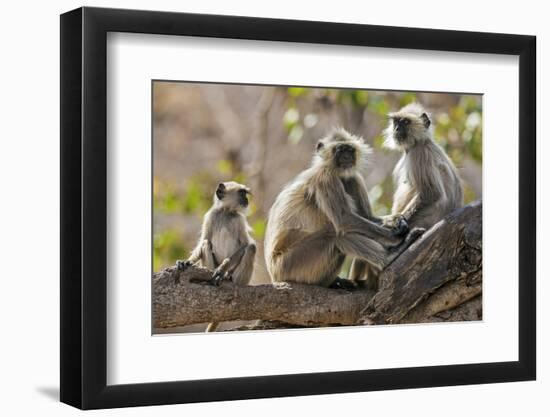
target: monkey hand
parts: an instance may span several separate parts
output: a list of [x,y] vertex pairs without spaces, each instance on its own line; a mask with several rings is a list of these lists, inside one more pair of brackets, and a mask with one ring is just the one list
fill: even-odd
[[393,215],[389,215],[384,217],[382,221],[383,226],[392,229],[396,236],[404,236],[409,231],[409,227],[403,215],[399,214],[395,214]]
[[181,272],[185,271],[188,267],[192,266],[193,263],[190,261],[186,260],[182,261],[183,260],[177,260],[176,262],[176,266],[177,270]]
[[396,235],[401,236],[406,235],[409,231],[409,226],[407,222],[404,217],[401,216],[398,221],[398,223],[395,229],[395,231]]

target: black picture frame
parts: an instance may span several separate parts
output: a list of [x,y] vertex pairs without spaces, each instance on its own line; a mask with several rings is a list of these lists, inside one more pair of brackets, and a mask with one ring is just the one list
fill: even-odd
[[[61,401],[79,408],[88,409],[336,393],[534,380],[536,376],[536,69],[536,38],[532,36],[288,20],[146,11],[94,8],[84,7],[61,15],[61,307]],[[120,32],[328,44],[514,55],[519,56],[519,308],[519,361],[505,362],[266,376],[119,385],[107,386],[107,275],[106,271],[107,217],[107,180],[106,41],[108,32]]]

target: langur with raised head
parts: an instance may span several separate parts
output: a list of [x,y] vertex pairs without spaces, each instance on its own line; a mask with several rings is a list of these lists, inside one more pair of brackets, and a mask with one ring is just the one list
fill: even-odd
[[[370,148],[362,139],[342,129],[336,129],[317,143],[312,164],[283,189],[270,210],[265,237],[265,259],[272,282],[293,282],[348,289],[353,286],[352,281],[339,278],[338,274],[346,256],[354,258],[354,277],[362,276],[366,265],[380,271],[405,249],[410,239],[405,242],[403,237],[408,230],[405,222],[399,222],[392,228],[383,227],[372,215],[363,174]],[[411,237],[419,235],[410,233]]]
[[385,146],[402,151],[403,155],[394,169],[394,180],[396,188],[393,199],[392,214],[383,218],[383,224],[392,227],[404,221],[411,227],[420,227],[428,229],[455,209],[461,207],[463,203],[463,188],[456,168],[445,152],[433,139],[431,119],[423,108],[417,102],[406,106],[396,112],[389,114],[389,124],[385,132]]

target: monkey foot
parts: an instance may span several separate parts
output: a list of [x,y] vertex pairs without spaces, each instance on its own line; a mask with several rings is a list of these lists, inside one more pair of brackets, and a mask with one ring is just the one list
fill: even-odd
[[192,278],[188,281],[195,284],[206,285],[212,286],[219,287],[222,281],[223,281],[223,277],[216,276],[215,278],[214,276],[209,279],[193,278]]
[[332,283],[329,287],[329,288],[334,289],[340,289],[348,291],[352,291],[358,288],[354,281],[349,280],[347,279],[343,279],[339,277],[337,277]]
[[221,271],[214,271],[212,278],[208,281],[206,282],[209,284],[217,287],[221,284],[224,279],[228,279],[225,272]]

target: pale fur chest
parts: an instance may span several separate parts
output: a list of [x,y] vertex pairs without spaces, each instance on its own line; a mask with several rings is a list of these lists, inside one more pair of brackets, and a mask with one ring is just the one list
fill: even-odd
[[235,253],[239,247],[240,243],[238,237],[235,233],[224,227],[223,227],[213,235],[212,240],[213,251],[215,255],[218,262],[219,262]]
[[392,213],[401,212],[414,194],[415,190],[410,178],[408,176],[408,159],[405,155],[398,163],[394,171],[394,182],[396,187],[393,198],[393,204]]

